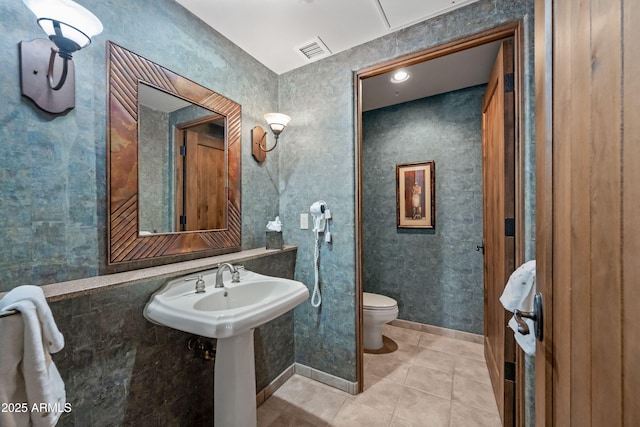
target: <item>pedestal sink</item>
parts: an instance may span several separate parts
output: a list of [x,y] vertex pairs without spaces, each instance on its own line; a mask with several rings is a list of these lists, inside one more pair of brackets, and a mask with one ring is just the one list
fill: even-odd
[[[310,296],[307,288],[302,282],[263,275],[240,269],[240,283],[231,283],[230,271],[223,271],[224,288],[214,288],[217,268],[170,281],[152,296],[144,310],[144,316],[152,322],[186,332],[217,339],[217,345],[214,374],[214,427],[256,427],[256,401],[253,333],[256,328],[294,308]],[[200,275],[205,282],[205,293],[195,293],[195,278]]]

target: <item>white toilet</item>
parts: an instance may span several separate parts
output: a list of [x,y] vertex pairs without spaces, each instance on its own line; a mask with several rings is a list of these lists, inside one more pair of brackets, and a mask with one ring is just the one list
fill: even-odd
[[365,350],[377,350],[383,347],[382,332],[383,325],[397,318],[398,314],[398,306],[396,300],[386,296],[367,292],[363,292],[363,310],[364,332],[364,346]]

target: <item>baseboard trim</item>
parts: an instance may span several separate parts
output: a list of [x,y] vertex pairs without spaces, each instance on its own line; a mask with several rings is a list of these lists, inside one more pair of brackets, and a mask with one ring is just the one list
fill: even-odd
[[418,331],[430,333],[436,335],[444,336],[461,340],[480,344],[484,344],[484,338],[482,335],[465,332],[416,322],[398,319],[389,322],[390,325]]
[[313,368],[298,363],[294,363],[286,369],[276,378],[260,391],[256,395],[256,406],[259,407],[272,395],[290,378],[295,374],[303,376],[348,393],[353,395],[357,395],[358,386],[358,382],[350,382],[346,380]]
[[294,375],[295,371],[295,364],[292,364],[287,368],[277,377],[259,392],[257,393],[256,398],[256,406],[259,407],[263,403],[290,378]]
[[324,372],[299,363],[295,363],[295,373],[317,381],[345,392],[354,395],[358,394],[358,382],[351,382],[339,377]]

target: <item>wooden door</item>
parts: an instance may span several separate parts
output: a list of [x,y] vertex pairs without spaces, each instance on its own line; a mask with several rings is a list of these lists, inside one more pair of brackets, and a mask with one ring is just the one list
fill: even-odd
[[515,347],[513,337],[507,330],[507,324],[511,314],[504,309],[499,300],[509,276],[515,270],[515,141],[514,122],[513,45],[512,39],[503,42],[496,59],[483,101],[482,111],[483,153],[483,229],[485,250],[484,263],[484,313],[485,356],[500,415],[504,426],[512,426],[515,422],[514,404],[515,400]]
[[184,177],[185,181],[184,199],[183,203],[184,209],[183,215],[187,218],[183,228],[184,231],[201,230],[208,230],[225,228],[226,198],[226,189],[225,182],[226,172],[223,140],[203,133],[187,129],[184,134],[186,148]]
[[538,264],[537,283],[545,304],[545,336],[536,353],[536,425],[541,426],[640,426],[640,369],[637,362],[640,351],[640,328],[637,316],[640,305],[640,123],[637,116],[640,109],[640,26],[640,5],[637,0],[595,0],[587,3],[577,0],[537,0],[536,5],[536,44],[542,47],[536,51],[536,93],[537,173],[537,211],[544,214],[537,217],[537,256],[545,261]]

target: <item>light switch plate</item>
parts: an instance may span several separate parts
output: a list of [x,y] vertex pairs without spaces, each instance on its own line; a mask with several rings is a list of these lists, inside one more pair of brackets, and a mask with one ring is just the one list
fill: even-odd
[[300,229],[304,229],[305,230],[309,229],[309,214],[305,213],[301,213],[303,214],[300,214]]

